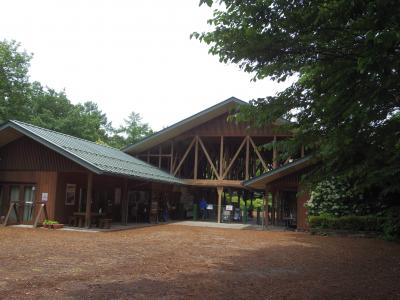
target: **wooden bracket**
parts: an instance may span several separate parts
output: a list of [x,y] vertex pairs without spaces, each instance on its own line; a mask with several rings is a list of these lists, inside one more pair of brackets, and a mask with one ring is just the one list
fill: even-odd
[[199,136],[198,139],[198,140],[203,151],[213,171],[217,178],[218,179],[220,180],[221,179],[219,174],[218,173],[216,168],[212,161],[210,156],[205,147],[203,142]]
[[45,203],[42,203],[39,210],[34,222],[33,227],[36,228],[38,227],[39,220],[41,215],[44,214],[46,220],[47,218],[48,220],[48,215],[46,205]]
[[179,170],[189,153],[195,143],[196,139],[196,138],[195,136],[185,152],[183,156],[176,169],[174,170],[173,175],[175,176]]
[[247,138],[248,137],[245,137],[242,142],[234,156],[230,162],[228,166],[223,174],[222,178],[220,179],[225,179],[225,178],[233,164],[240,153],[246,142]]
[[13,210],[14,210],[16,217],[17,223],[20,224],[20,219],[16,203],[14,202],[13,201],[10,205],[8,212],[4,221],[3,226],[7,226],[9,219],[10,216]]

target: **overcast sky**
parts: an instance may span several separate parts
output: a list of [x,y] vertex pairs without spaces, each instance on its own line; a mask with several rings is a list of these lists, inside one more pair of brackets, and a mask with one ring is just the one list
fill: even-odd
[[75,103],[91,100],[98,104],[115,126],[120,124],[131,111],[137,112],[154,130],[159,130],[195,113],[232,96],[245,100],[272,95],[285,87],[269,80],[251,82],[251,75],[239,70],[237,66],[219,63],[218,58],[209,55],[207,46],[189,38],[192,31],[203,31],[208,29],[206,22],[211,16],[212,12],[208,7],[198,7],[199,0],[175,0],[171,1],[155,0],[138,1],[132,0],[56,0],[0,0],[1,7],[0,28],[0,39],[14,39],[21,43],[23,48],[34,54],[31,66],[30,78],[57,90],[65,89],[70,100]]

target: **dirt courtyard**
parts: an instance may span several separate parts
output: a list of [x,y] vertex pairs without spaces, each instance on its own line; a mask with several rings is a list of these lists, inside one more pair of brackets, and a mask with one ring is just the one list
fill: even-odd
[[161,225],[152,227],[109,233],[94,233],[59,231],[40,229],[0,228],[0,299],[222,299],[400,299],[400,245],[374,239],[313,236],[305,233],[283,232],[271,232],[193,227],[174,225]]

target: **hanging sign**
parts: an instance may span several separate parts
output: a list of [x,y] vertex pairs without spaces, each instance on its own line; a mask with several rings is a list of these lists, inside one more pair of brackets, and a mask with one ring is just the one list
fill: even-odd
[[226,210],[229,211],[233,211],[233,205],[226,205]]

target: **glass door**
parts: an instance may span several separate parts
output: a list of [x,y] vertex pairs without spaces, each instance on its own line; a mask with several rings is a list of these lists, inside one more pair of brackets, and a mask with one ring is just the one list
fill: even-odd
[[33,186],[25,186],[24,189],[24,198],[23,217],[23,223],[30,223],[33,219],[34,211],[35,191],[35,187]]

